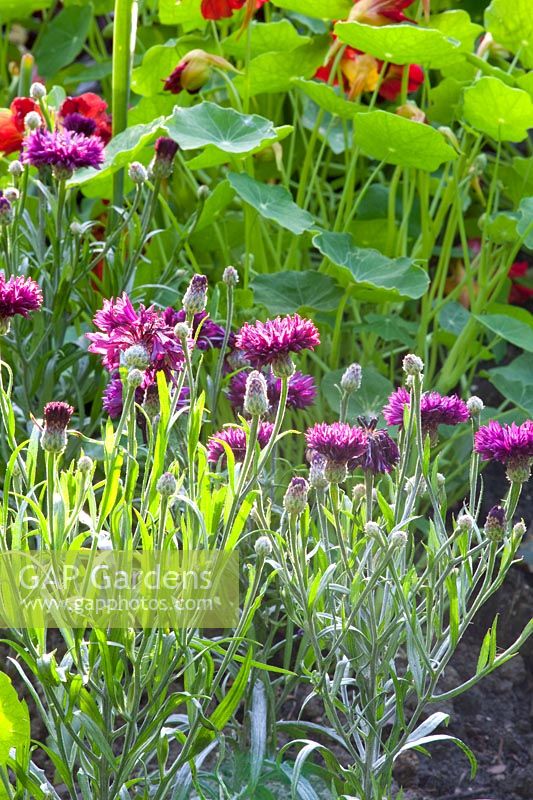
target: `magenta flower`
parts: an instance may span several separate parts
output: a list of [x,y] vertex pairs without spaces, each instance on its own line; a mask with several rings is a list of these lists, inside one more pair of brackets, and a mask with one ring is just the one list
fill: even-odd
[[[124,396],[122,380],[117,372],[111,378],[104,392],[102,403],[104,409],[108,414],[111,419],[119,419],[122,413]],[[147,373],[142,385],[135,390],[135,401],[138,405],[142,405],[146,408],[148,402],[153,407],[158,407],[159,401],[157,387],[154,375]],[[184,386],[181,391],[177,406],[178,408],[182,408],[187,404],[189,396],[189,391],[188,387]],[[140,420],[144,423],[144,417]]]
[[0,273],[0,334],[8,332],[11,318],[17,315],[27,317],[31,311],[38,309],[42,306],[43,299],[41,290],[39,286],[33,279],[20,276],[16,277],[12,276],[6,281],[3,273]]
[[[246,433],[244,429],[240,427],[233,426],[227,427],[210,437],[208,444],[208,462],[215,464],[221,459],[222,466],[225,466],[226,460],[226,455],[222,442],[226,443],[231,449],[234,455],[236,462],[243,462],[246,452]],[[270,439],[273,431],[273,424],[261,421],[258,428],[257,440],[261,450],[266,446]]]
[[332,424],[318,423],[308,430],[306,434],[306,441],[308,449],[311,453],[321,455],[331,462],[346,465],[364,454],[367,446],[367,437],[362,428],[338,422]]
[[264,323],[257,320],[253,325],[246,323],[241,329],[236,338],[236,347],[244,352],[249,363],[256,368],[272,364],[273,371],[278,377],[291,375],[293,371],[291,355],[305,349],[313,350],[320,342],[319,332],[311,320],[301,318],[297,313],[292,316],[278,317],[273,320],[268,320]]
[[98,136],[89,136],[69,130],[56,131],[50,132],[42,127],[30,133],[25,142],[22,157],[23,161],[39,168],[47,166],[54,168],[59,177],[68,177],[75,169],[87,167],[99,168],[104,160],[104,153],[102,141]]
[[[211,320],[205,311],[203,311],[194,315],[192,326],[192,337],[195,341],[198,348],[203,351],[213,348],[221,348],[223,343],[225,332],[224,328]],[[165,320],[169,326],[173,328],[177,323],[186,321],[186,313],[184,309],[177,311],[170,307],[164,310],[163,315]],[[196,337],[199,328],[198,339]]]
[[[313,377],[297,371],[289,378],[287,408],[303,409],[313,404],[315,400],[317,392]],[[236,412],[242,412],[245,389],[248,372],[244,370],[234,375],[230,381],[227,393],[227,397]],[[276,377],[269,371],[265,376],[267,383],[267,392],[271,410],[274,414],[278,406],[281,390],[281,379]]]
[[365,452],[357,459],[356,465],[375,474],[384,473],[389,473],[398,463],[400,456],[399,450],[395,442],[384,429],[376,429],[377,418],[373,418],[369,423],[362,419],[359,420],[367,436],[367,444]]
[[163,314],[151,307],[146,308],[141,303],[137,312],[127,295],[123,294],[121,298],[104,301],[104,308],[95,314],[94,323],[100,332],[86,334],[91,343],[88,351],[102,355],[102,363],[108,370],[113,371],[119,368],[121,353],[134,345],[142,345],[148,353],[151,370],[164,370],[168,376],[173,370],[180,371],[185,361],[181,345],[176,338],[173,330],[166,322]]
[[45,405],[43,413],[44,425],[41,436],[41,445],[45,451],[55,454],[59,454],[65,449],[67,442],[67,429],[74,411],[73,407],[62,401],[53,401]]
[[506,466],[509,479],[514,482],[525,482],[529,478],[531,463],[533,459],[533,421],[529,420],[520,425],[513,423],[509,425],[503,425],[493,420],[486,425],[479,428],[475,435],[475,451],[480,454],[483,460],[493,460],[501,462]]
[[80,133],[86,136],[91,136],[96,133],[97,125],[95,120],[77,112],[73,112],[66,115],[63,120],[63,127],[68,130],[76,133]]
[[[444,396],[435,391],[422,393],[421,402],[421,417],[423,432],[430,435],[433,441],[436,437],[438,424],[455,425],[467,421],[469,417],[468,409],[464,401],[456,395]],[[404,407],[410,405],[410,395],[407,389],[401,387],[389,396],[388,404],[383,408],[383,415],[388,425],[403,425]]]

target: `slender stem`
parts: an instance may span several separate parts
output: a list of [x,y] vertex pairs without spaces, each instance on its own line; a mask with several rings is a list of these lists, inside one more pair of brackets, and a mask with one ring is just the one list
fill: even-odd
[[[127,120],[130,90],[131,69],[136,37],[137,17],[137,0],[115,0],[112,66],[112,132],[114,137],[127,128]],[[120,169],[113,175],[113,205],[121,208],[123,200],[124,178],[124,170]]]

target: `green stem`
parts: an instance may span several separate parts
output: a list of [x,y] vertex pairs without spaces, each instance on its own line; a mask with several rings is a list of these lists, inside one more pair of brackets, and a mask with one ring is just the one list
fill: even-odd
[[[114,26],[112,68],[112,133],[114,137],[126,129],[130,91],[130,83],[133,54],[135,47],[137,20],[137,0],[115,0],[114,13]],[[113,177],[113,203],[115,207],[121,207],[123,201],[124,179],[124,169],[116,171]]]

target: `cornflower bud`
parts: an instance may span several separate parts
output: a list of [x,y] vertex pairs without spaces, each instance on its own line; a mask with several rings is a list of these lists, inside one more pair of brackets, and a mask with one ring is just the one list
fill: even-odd
[[211,193],[209,187],[205,185],[201,185],[198,189],[197,194],[197,198],[199,202],[203,203],[207,200]]
[[186,341],[190,334],[190,329],[189,325],[185,322],[178,322],[174,328],[174,332],[177,338],[181,341]]
[[129,387],[133,389],[140,387],[143,381],[145,376],[144,372],[136,368],[130,370],[127,376],[127,382]]
[[145,183],[148,178],[148,173],[145,167],[139,162],[135,161],[130,164],[128,170],[128,175],[132,182],[137,185],[141,185]]
[[358,504],[365,497],[366,493],[366,488],[363,483],[359,483],[354,486],[352,491],[352,495],[354,503]]
[[226,267],[223,273],[223,282],[229,287],[234,287],[238,284],[239,280],[239,276],[237,271],[232,265]]
[[247,378],[243,406],[244,412],[252,417],[257,417],[265,415],[269,409],[269,404],[267,392],[267,385],[265,377],[259,372],[255,370],[250,372]]
[[322,491],[328,487],[329,483],[326,477],[325,470],[327,462],[327,459],[319,454],[313,454],[308,477],[310,486],[316,490]]
[[406,531],[394,531],[391,535],[389,539],[390,545],[391,547],[400,549],[406,546],[408,541],[408,537]]
[[30,111],[24,118],[24,122],[25,128],[31,131],[36,130],[41,127],[42,123],[42,119],[38,112],[34,111]]
[[22,174],[24,170],[24,167],[20,160],[14,160],[9,164],[8,169],[8,173],[15,178],[19,178]]
[[283,503],[286,512],[290,515],[300,515],[305,510],[307,502],[307,497],[309,490],[309,483],[302,477],[293,477],[290,482],[285,494]]
[[77,467],[79,471],[83,474],[87,474],[92,471],[93,465],[93,459],[86,455],[82,455],[79,459],[77,463]]
[[125,350],[123,357],[124,365],[129,369],[146,370],[150,363],[149,353],[143,345],[133,345]]
[[492,542],[498,542],[502,540],[505,534],[507,523],[505,511],[502,506],[497,505],[492,507],[488,513],[485,523],[484,529],[486,537]]
[[156,486],[157,490],[163,498],[168,498],[175,494],[177,487],[177,482],[175,476],[169,472],[164,472],[161,476],[157,482]]
[[151,173],[154,178],[166,178],[170,176],[172,172],[173,162],[176,154],[179,148],[178,144],[173,140],[167,137],[160,137],[155,144],[155,155],[150,168]]
[[160,405],[157,384],[150,384],[146,389],[143,404],[143,408],[149,418],[153,420],[160,412]]
[[256,541],[254,547],[255,552],[258,557],[263,559],[268,557],[272,552],[272,544],[270,540],[267,536],[260,536]]
[[7,187],[4,191],[4,196],[8,201],[12,203],[18,200],[20,196],[19,190],[15,187]]
[[12,223],[14,216],[13,208],[10,202],[6,196],[0,191],[0,226],[6,226]]
[[525,534],[527,530],[524,520],[520,520],[513,526],[512,533],[515,538],[522,538]]
[[403,369],[405,373],[409,376],[413,376],[418,375],[422,373],[424,368],[424,364],[421,358],[413,354],[407,354],[403,360]]
[[475,523],[473,518],[470,514],[466,513],[461,513],[457,518],[456,522],[458,530],[465,531],[469,531],[473,528]]
[[31,84],[29,93],[31,98],[36,101],[43,100],[47,93],[46,88],[41,82],[35,82]]
[[343,373],[341,380],[341,388],[345,393],[350,394],[358,391],[361,385],[362,375],[362,367],[357,363],[352,363]]
[[55,454],[60,454],[65,448],[67,444],[67,429],[74,410],[71,406],[64,402],[51,402],[46,405],[43,412],[44,422],[44,428],[41,435],[41,446],[46,451]]
[[81,236],[83,232],[83,228],[82,224],[77,221],[73,221],[70,225],[70,230],[73,236]]
[[207,303],[207,293],[208,281],[206,276],[199,274],[194,274],[183,297],[182,304],[187,316],[191,317],[205,310]]
[[484,408],[484,404],[482,400],[477,396],[473,395],[468,399],[466,403],[468,411],[471,417],[478,417]]
[[367,535],[373,538],[379,537],[381,531],[380,526],[376,523],[372,521],[368,521],[365,525],[364,530]]

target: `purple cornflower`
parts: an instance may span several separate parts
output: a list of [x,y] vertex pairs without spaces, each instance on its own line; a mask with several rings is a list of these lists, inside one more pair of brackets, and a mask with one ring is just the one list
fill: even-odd
[[[303,409],[313,404],[315,400],[317,392],[313,377],[297,371],[289,378],[287,408]],[[242,410],[248,372],[244,370],[234,375],[230,381],[227,393],[227,397],[235,411],[240,413]],[[267,383],[267,392],[271,410],[274,414],[278,406],[281,390],[281,379],[275,377],[270,370],[265,376]]]
[[[223,343],[225,332],[224,328],[211,320],[206,312],[203,311],[194,315],[192,325],[192,337],[199,349],[203,351],[213,348],[221,348]],[[177,311],[170,307],[164,310],[163,315],[169,327],[174,328],[177,323],[186,321],[186,313],[184,309]]]
[[14,215],[12,204],[8,198],[8,197],[4,195],[4,192],[0,190],[0,226],[9,225],[13,221]]
[[[123,409],[123,401],[124,397],[122,381],[118,373],[112,376],[104,391],[102,404],[104,409],[108,414],[111,419],[117,419],[121,416]],[[144,407],[150,417],[159,412],[159,400],[157,386],[155,381],[155,377],[147,373],[145,380],[135,391],[135,402]],[[184,386],[181,391],[177,406],[178,408],[182,408],[187,404],[189,396],[189,391],[188,387]]]
[[41,445],[45,451],[57,454],[62,452],[65,448],[67,443],[67,429],[74,411],[73,407],[62,401],[55,401],[47,403],[43,410],[44,426],[41,437]]
[[96,121],[77,112],[73,112],[66,115],[63,120],[63,127],[68,130],[88,136],[95,134],[97,127]]
[[[240,427],[232,426],[227,427],[210,437],[208,444],[208,462],[216,464],[222,458],[222,466],[225,466],[226,460],[226,456],[224,448],[221,442],[226,443],[231,449],[234,455],[236,462],[243,462],[246,452],[246,433],[244,429]],[[270,440],[273,430],[273,426],[271,423],[261,422],[258,427],[257,442],[262,450]]]
[[181,370],[184,360],[183,350],[176,338],[173,330],[166,322],[163,314],[151,307],[146,308],[141,303],[137,312],[124,292],[121,298],[104,301],[104,308],[95,314],[94,323],[100,332],[86,334],[91,343],[88,351],[102,355],[103,364],[108,370],[113,371],[119,368],[121,353],[133,345],[142,345],[146,350],[150,359],[150,365],[153,370],[164,370],[167,375],[173,370]]
[[364,418],[359,418],[359,422],[366,433],[367,437],[367,443],[366,450],[357,460],[356,465],[375,474],[384,473],[388,473],[397,465],[400,455],[397,445],[385,429],[376,429],[377,419],[373,417],[368,423]]
[[302,318],[297,314],[264,322],[256,321],[253,325],[246,322],[238,334],[236,340],[236,347],[244,352],[249,363],[257,368],[271,364],[274,373],[277,377],[290,376],[294,370],[291,358],[291,353],[296,353],[304,349],[312,349],[320,343],[319,331],[311,320]]
[[25,140],[22,157],[23,161],[39,168],[47,166],[52,167],[58,177],[62,178],[69,177],[76,168],[91,167],[98,169],[104,161],[104,151],[101,139],[96,136],[89,136],[69,130],[55,131],[51,132],[43,128],[39,128],[31,133]]
[[167,137],[159,137],[155,143],[155,155],[151,165],[151,172],[154,178],[166,178],[171,175],[174,158],[179,148],[178,144],[173,140]]
[[[433,442],[437,436],[437,429],[439,424],[454,425],[467,421],[469,417],[468,407],[457,395],[443,396],[435,391],[423,393],[421,397],[421,420],[424,435],[429,434]],[[390,395],[388,403],[383,410],[383,415],[388,425],[403,425],[404,406],[410,406],[410,395],[407,389],[401,387]]]
[[493,420],[486,425],[479,428],[475,435],[475,451],[480,454],[483,460],[493,460],[502,462],[506,467],[509,480],[522,483],[528,480],[530,473],[530,469],[533,458],[533,421],[529,420],[520,425],[513,423],[509,425],[503,425]]
[[0,335],[8,332],[10,323],[10,319],[16,315],[27,317],[31,311],[38,309],[42,306],[43,299],[41,290],[39,286],[33,279],[20,276],[16,277],[12,276],[6,281],[3,273],[0,273]]
[[311,462],[316,454],[322,456],[326,459],[325,476],[331,483],[338,483],[345,479],[347,466],[356,466],[356,460],[366,452],[367,444],[367,434],[362,428],[339,422],[333,424],[321,423],[316,424],[306,432],[306,442]]

